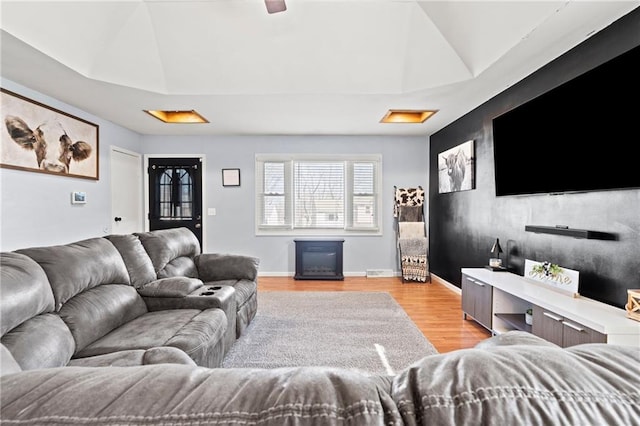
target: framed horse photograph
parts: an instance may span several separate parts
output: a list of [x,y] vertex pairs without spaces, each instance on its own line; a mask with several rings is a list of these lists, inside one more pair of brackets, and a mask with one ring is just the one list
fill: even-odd
[[95,180],[99,180],[99,125],[90,122],[0,87],[3,126],[0,139],[0,167]]

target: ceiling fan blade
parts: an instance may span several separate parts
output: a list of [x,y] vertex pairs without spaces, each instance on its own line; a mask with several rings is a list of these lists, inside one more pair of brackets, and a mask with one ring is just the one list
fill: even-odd
[[268,13],[271,14],[285,11],[287,9],[286,7],[285,0],[265,0],[265,3]]

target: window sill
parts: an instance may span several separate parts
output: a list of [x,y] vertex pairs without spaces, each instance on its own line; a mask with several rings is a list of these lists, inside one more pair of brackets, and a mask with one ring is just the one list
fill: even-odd
[[264,236],[278,236],[301,237],[334,237],[357,236],[369,236],[378,237],[382,236],[382,229],[370,230],[365,230],[351,229],[353,230],[335,229],[309,230],[297,229],[293,230],[289,229],[272,229],[270,230],[260,229],[255,230],[255,236],[259,237]]

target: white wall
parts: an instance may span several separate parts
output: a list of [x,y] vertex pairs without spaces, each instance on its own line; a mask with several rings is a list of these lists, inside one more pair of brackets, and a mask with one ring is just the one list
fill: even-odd
[[[29,98],[99,125],[99,181],[35,173],[26,171],[0,168],[0,191],[1,195],[0,218],[0,251],[8,251],[27,247],[69,243],[82,239],[105,235],[110,232],[111,221],[110,166],[110,153],[112,145],[139,152],[140,148],[140,135],[66,104],[4,79],[0,81],[2,87]],[[87,195],[87,203],[83,205],[71,205],[71,195],[72,191],[85,191]],[[3,124],[1,131],[6,131]]]
[[[361,275],[368,269],[391,269],[398,272],[393,212],[394,185],[400,187],[414,187],[420,185],[427,190],[428,162],[428,143],[426,137],[340,136],[193,136],[187,137],[142,135],[142,150],[147,154],[204,154],[206,158],[206,172],[204,178],[206,187],[204,211],[211,207],[216,208],[217,216],[205,216],[204,232],[207,251],[246,254],[261,258],[260,273],[264,275],[292,275],[295,269],[294,236],[256,236],[254,231],[255,211],[255,153],[381,153],[383,169],[383,234],[379,236],[344,236],[344,271],[346,275]],[[223,168],[241,168],[241,187],[222,187],[221,172]]]
[[[110,150],[112,145],[143,154],[202,154],[206,156],[205,207],[216,207],[217,216],[204,216],[204,235],[207,251],[253,255],[261,259],[260,273],[266,275],[292,275],[295,269],[293,237],[256,236],[254,231],[255,183],[255,153],[382,153],[383,177],[383,233],[379,236],[362,236],[344,237],[344,271],[346,275],[361,275],[368,269],[388,269],[398,271],[394,224],[392,215],[394,187],[428,187],[428,141],[425,137],[352,136],[215,136],[161,136],[141,135],[5,79],[0,82],[2,87],[99,125],[100,177],[99,181],[42,174],[18,170],[0,169],[0,251],[7,251],[27,247],[69,243],[83,239],[106,235],[111,232]],[[222,187],[221,172],[222,168],[241,168],[241,187]],[[70,198],[71,191],[86,191],[88,200],[86,205],[71,205]]]

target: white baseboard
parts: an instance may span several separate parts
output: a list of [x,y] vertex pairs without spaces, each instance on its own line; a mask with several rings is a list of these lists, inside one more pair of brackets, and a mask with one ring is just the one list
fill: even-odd
[[452,284],[438,276],[432,273],[431,274],[431,278],[432,280],[437,282],[442,285],[454,292],[460,295],[461,295],[461,288],[458,287]]
[[292,277],[294,276],[294,272],[265,272],[261,271],[258,273],[258,277]]
[[[258,277],[262,276],[265,277],[292,277],[296,274],[293,272],[286,272],[258,271]],[[367,277],[367,273],[366,271],[356,271],[354,272],[345,272],[342,274],[346,277]],[[394,271],[388,270],[393,274],[386,277],[395,277],[400,276],[400,271]],[[368,277],[369,278],[377,278],[375,277]]]
[[[268,272],[260,271],[258,273],[258,277],[292,277],[296,274],[293,272]],[[341,273],[346,277],[366,277],[368,273],[365,271],[360,272],[345,272]],[[393,275],[388,275],[391,277],[399,277],[401,272],[391,271]],[[377,278],[375,277],[367,277],[368,278]]]

